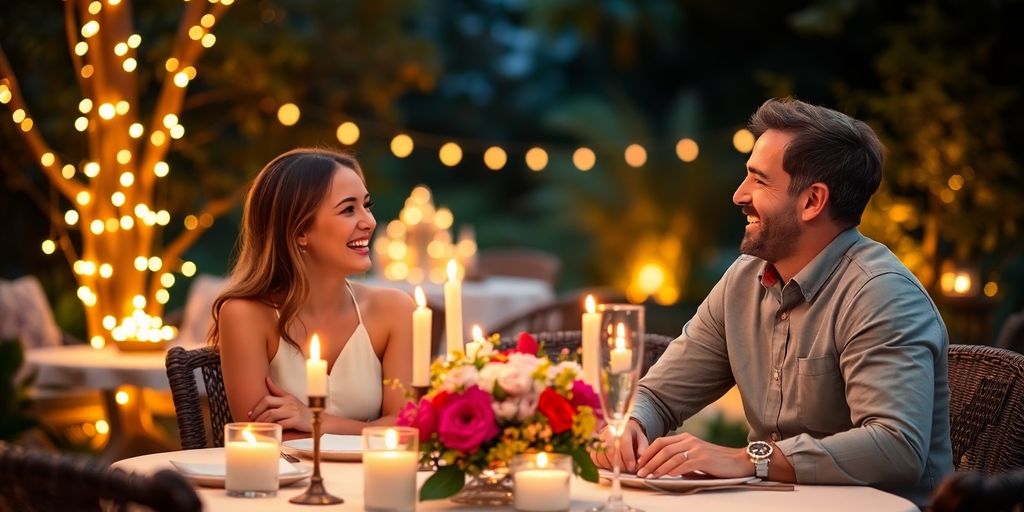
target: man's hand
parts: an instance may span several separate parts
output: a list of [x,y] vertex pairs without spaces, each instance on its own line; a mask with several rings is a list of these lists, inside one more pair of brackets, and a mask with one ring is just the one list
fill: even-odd
[[308,432],[312,430],[312,412],[294,396],[276,385],[268,376],[266,382],[267,387],[271,394],[264,396],[248,414],[252,421],[261,422],[278,423],[285,429],[292,429],[303,432]]
[[635,472],[637,465],[637,458],[647,450],[648,440],[637,420],[630,419],[621,438],[620,453],[614,453],[614,439],[609,428],[605,427],[600,434],[607,447],[606,451],[596,452],[591,452],[591,457],[597,466],[608,469],[612,469],[612,463],[615,457],[619,458],[621,468],[630,473]]
[[754,468],[744,448],[732,448],[716,445],[702,440],[687,433],[658,438],[642,453],[637,463],[639,467],[637,476],[655,478],[665,475],[675,476],[692,473],[699,470],[714,477],[727,478],[750,476],[754,475]]

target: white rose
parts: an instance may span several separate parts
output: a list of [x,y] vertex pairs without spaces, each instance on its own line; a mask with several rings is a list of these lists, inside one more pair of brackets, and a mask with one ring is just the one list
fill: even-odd
[[453,368],[446,373],[441,387],[446,391],[453,393],[466,388],[474,386],[478,383],[478,372],[475,366],[469,365],[464,365]]

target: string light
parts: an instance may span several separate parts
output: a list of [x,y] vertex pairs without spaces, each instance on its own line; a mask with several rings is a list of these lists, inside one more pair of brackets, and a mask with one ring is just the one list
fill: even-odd
[[89,48],[88,42],[81,41],[75,44],[74,53],[78,56],[84,56],[88,52]]
[[153,170],[156,177],[165,177],[169,172],[169,167],[167,163],[162,161],[158,161],[154,166]]
[[180,64],[177,58],[171,57],[165,61],[165,67],[166,71],[171,72],[175,72],[178,68]]
[[129,128],[129,136],[136,139],[140,138],[144,132],[144,128],[141,123],[132,123]]
[[293,103],[285,103],[279,107],[277,114],[278,119],[281,124],[285,126],[294,126],[298,121],[301,114],[299,107]]
[[195,275],[197,269],[195,263],[188,261],[184,261],[181,266],[181,273],[187,277],[191,277]]
[[131,161],[132,157],[131,151],[125,149],[121,149],[123,150],[118,151],[116,158],[118,162],[123,165],[127,164]]
[[186,229],[189,230],[193,230],[197,229],[199,224],[198,219],[195,215],[189,215],[185,217],[183,222]]
[[114,50],[114,54],[118,56],[122,56],[126,55],[129,49],[128,45],[124,42],[120,42],[115,45]]
[[120,191],[116,191],[111,196],[111,204],[116,207],[122,206],[126,202],[126,197],[124,193]]
[[102,7],[102,3],[98,1],[94,1],[89,4],[88,9],[88,13],[95,15],[101,11]]
[[458,164],[462,159],[463,154],[460,146],[453,142],[447,142],[439,149],[439,158],[442,163],[448,167],[452,167]]
[[98,111],[99,116],[103,119],[108,120],[112,119],[116,115],[116,110],[114,105],[109,103],[104,103],[99,106]]
[[340,143],[347,145],[353,145],[358,141],[360,134],[360,130],[356,124],[352,122],[345,122],[338,126],[336,133],[336,136]]
[[139,47],[141,43],[142,39],[139,34],[133,34],[127,39],[127,43],[130,48],[135,49]]
[[154,131],[150,136],[150,141],[153,145],[157,147],[162,146],[166,141],[166,134],[162,131]]
[[132,72],[136,69],[137,65],[136,59],[130,57],[125,59],[122,65],[124,71],[128,72]]
[[201,18],[200,23],[203,27],[208,29],[213,27],[216,21],[215,16],[211,14],[206,14]]
[[494,171],[499,171],[507,164],[507,154],[503,149],[497,146],[491,146],[484,152],[483,157],[485,166]]
[[591,170],[596,163],[596,156],[592,149],[585,147],[580,147],[574,151],[572,158],[573,164],[581,171],[585,172]]
[[211,48],[216,42],[216,37],[213,33],[208,33],[202,36],[201,45],[206,48]]
[[84,98],[86,99],[81,100],[79,104],[79,110],[82,114],[86,114],[92,110],[93,104],[92,100],[88,98]]
[[689,138],[683,138],[678,141],[675,148],[677,156],[681,161],[689,163],[694,161],[699,154],[699,146],[695,141]]
[[76,170],[74,166],[70,164],[65,164],[62,168],[62,176],[66,179],[72,179],[76,172]]
[[637,168],[641,167],[647,162],[647,153],[644,147],[638,144],[630,144],[625,151],[624,156],[626,163],[632,167]]
[[64,219],[67,224],[72,226],[77,224],[79,220],[79,213],[75,210],[69,210],[65,212]]
[[189,80],[188,75],[183,72],[179,72],[174,75],[173,81],[175,85],[181,88],[187,87]]
[[87,191],[84,190],[77,193],[76,198],[76,202],[81,206],[88,205],[91,199],[91,194]]
[[106,279],[110,278],[113,274],[113,267],[110,263],[105,263],[99,266],[99,273],[100,277]]
[[50,239],[45,239],[41,245],[41,249],[43,253],[49,255],[54,253],[56,249],[56,243]]
[[752,151],[755,141],[755,137],[750,131],[745,128],[743,128],[736,131],[732,140],[734,148],[741,153],[749,153]]
[[87,162],[83,168],[83,172],[86,176],[90,178],[94,178],[99,175],[100,171],[100,165],[96,162]]
[[98,21],[92,20],[83,25],[81,32],[82,36],[86,38],[90,38],[98,33],[100,28]]
[[127,171],[121,174],[119,178],[119,183],[124,187],[130,187],[134,182],[135,178],[133,172]]
[[537,172],[541,171],[548,165],[548,155],[546,151],[539,147],[533,147],[527,151],[525,158],[526,164],[532,171]]
[[414,148],[414,144],[412,139],[409,135],[403,134],[399,134],[392,139],[390,146],[392,153],[399,158],[404,158],[409,156]]

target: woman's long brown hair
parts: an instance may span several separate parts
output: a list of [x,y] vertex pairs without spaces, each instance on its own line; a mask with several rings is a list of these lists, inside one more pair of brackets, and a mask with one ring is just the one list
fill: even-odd
[[245,202],[238,246],[238,256],[226,288],[217,298],[212,307],[213,323],[208,336],[208,344],[218,347],[220,339],[219,321],[220,307],[230,299],[244,299],[257,301],[279,310],[278,327],[282,339],[298,348],[298,344],[288,333],[288,329],[308,294],[308,277],[296,238],[310,228],[317,210],[329,191],[335,171],[340,167],[354,171],[365,181],[359,164],[353,157],[333,150],[313,148],[298,148],[280,155],[267,164],[254,179]]

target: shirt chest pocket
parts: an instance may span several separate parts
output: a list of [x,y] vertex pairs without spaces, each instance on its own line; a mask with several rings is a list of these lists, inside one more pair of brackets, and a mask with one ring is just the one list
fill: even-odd
[[832,356],[799,358],[798,363],[796,383],[797,391],[797,411],[800,422],[807,428],[808,432],[816,437],[821,437],[851,428],[850,414],[845,395],[845,384],[837,362]]

